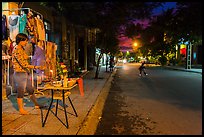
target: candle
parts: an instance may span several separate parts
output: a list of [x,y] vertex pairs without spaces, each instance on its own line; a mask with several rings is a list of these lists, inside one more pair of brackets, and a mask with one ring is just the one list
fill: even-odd
[[42,72],[41,79],[42,80],[44,80],[44,72]]

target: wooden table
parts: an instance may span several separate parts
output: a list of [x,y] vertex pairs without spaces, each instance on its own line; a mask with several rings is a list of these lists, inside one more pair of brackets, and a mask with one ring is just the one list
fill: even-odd
[[[58,100],[62,100],[63,101],[63,105],[66,121],[66,125],[63,123],[66,127],[67,129],[68,127],[68,120],[67,116],[66,109],[65,99],[68,98],[71,105],[73,109],[76,116],[77,117],[78,117],[77,113],[71,100],[69,96],[71,93],[70,91],[79,84],[75,83],[73,86],[69,87],[59,87],[53,86],[51,85],[42,87],[38,87],[39,90],[51,90],[51,102],[49,106],[48,110],[45,117],[45,119],[43,122],[43,114],[42,117],[42,126],[43,128],[45,124],[49,113],[50,110],[51,112],[51,107],[53,103],[53,100],[56,99],[57,101],[56,107],[56,111],[55,116],[57,116],[58,104]],[[58,91],[63,92],[57,95],[54,95],[55,90],[56,91]],[[58,117],[57,118],[60,120]]]

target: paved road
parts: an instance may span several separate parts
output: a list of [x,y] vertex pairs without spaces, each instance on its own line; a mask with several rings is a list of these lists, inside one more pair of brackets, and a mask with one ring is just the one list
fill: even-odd
[[187,72],[174,70],[170,70],[159,67],[151,67],[147,69],[148,76],[140,77],[138,75],[138,70],[139,64],[127,64],[119,66],[106,101],[104,107],[100,122],[99,122],[95,135],[120,134],[133,135],[149,134],[153,135],[157,134],[174,135],[202,135],[202,76],[198,73]]

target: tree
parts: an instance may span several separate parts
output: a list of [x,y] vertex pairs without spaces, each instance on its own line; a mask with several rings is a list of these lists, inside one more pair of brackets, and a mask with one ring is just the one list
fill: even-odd
[[178,9],[176,13],[177,22],[179,30],[179,36],[180,38],[184,38],[186,42],[187,41],[190,40],[193,44],[197,44],[195,43],[201,44],[202,42],[202,3],[200,2],[178,2]]
[[[171,60],[176,58],[168,53],[175,53],[176,51],[175,45],[180,42],[181,39],[185,40],[182,42],[186,42],[188,41],[195,45],[197,44],[201,44],[202,42],[202,20],[201,22],[202,14],[202,4],[198,2],[177,2],[177,8],[175,9],[170,9],[164,12],[160,15],[150,21],[150,26],[145,29],[141,31],[139,28],[139,32],[141,32],[141,38],[145,47],[140,50],[144,50],[143,52],[145,55],[145,49],[151,51],[151,55],[154,56],[161,56],[161,60],[163,60],[165,56],[169,57],[170,61]],[[138,32],[137,28],[136,31]]]
[[143,27],[140,23],[135,24],[135,23],[132,22],[126,26],[125,33],[126,36],[133,39],[136,37],[139,37],[141,33],[144,28]]
[[[149,55],[154,57],[158,57],[162,58],[160,60],[162,64],[165,64],[166,62],[166,58],[170,53],[175,52],[175,46],[177,42],[176,37],[178,30],[175,20],[174,10],[172,9],[168,9],[168,10],[163,12],[162,14],[155,17],[150,20],[149,26],[141,31],[141,39],[143,42],[144,48],[142,49],[146,50],[145,54],[146,56],[148,52],[148,56]],[[149,53],[148,51],[149,51],[151,52]]]

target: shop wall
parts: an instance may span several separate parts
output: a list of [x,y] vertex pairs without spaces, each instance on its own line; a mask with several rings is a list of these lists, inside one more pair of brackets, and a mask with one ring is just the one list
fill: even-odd
[[75,55],[75,47],[76,43],[75,38],[75,33],[76,35],[75,30],[73,23],[70,27],[70,67],[74,66],[74,60],[76,60]]
[[87,33],[85,28],[84,30],[84,69],[87,70],[88,68],[88,48],[87,37]]
[[63,28],[66,28],[66,34],[62,36],[64,36],[63,52],[63,62],[69,66],[70,66],[71,62],[70,64],[70,57],[71,59],[70,54],[71,40],[71,26],[73,25],[66,23],[66,26]]
[[76,43],[77,43],[76,45],[78,49],[77,51],[76,49],[76,57],[79,63],[80,67],[87,70],[87,49],[86,38],[87,40],[86,36],[86,32],[85,29],[86,31],[85,27],[81,26],[76,26]]
[[53,34],[54,34],[53,37],[53,42],[54,40],[57,45],[58,45],[57,54],[61,59],[62,57],[62,51],[63,53],[62,48],[62,17],[57,14],[53,12],[54,23],[54,27],[53,31],[54,29]]
[[68,39],[67,36],[67,24],[66,26],[67,23],[65,17],[62,17],[62,54],[63,62],[66,64],[68,64],[68,54],[67,39]]
[[84,51],[87,51],[83,48],[85,48],[85,36],[84,31],[85,33],[85,28],[77,25],[73,25],[73,23],[70,28],[71,35],[70,38],[70,62],[71,66],[74,66],[75,65],[75,61],[79,61],[78,62],[80,66],[81,67],[85,69],[86,69],[86,64],[87,60],[86,58],[87,54],[84,54]]

